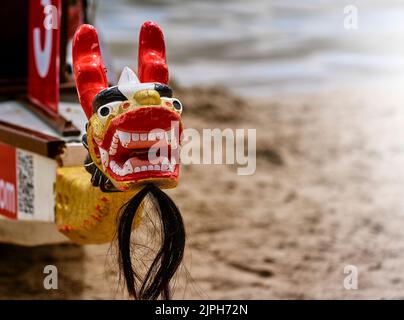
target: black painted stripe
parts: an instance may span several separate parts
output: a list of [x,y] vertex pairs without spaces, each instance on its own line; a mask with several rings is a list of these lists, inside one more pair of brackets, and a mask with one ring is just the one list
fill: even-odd
[[[93,101],[93,113],[96,113],[99,108],[104,105],[112,102],[119,101],[124,101],[128,100],[122,93],[118,88],[118,86],[114,86],[103,90],[96,95]],[[165,84],[155,83],[154,88],[160,95],[160,97],[167,97],[171,98],[173,96],[171,87]]]
[[155,83],[155,90],[160,93],[160,97],[167,97],[171,98],[173,95],[171,87],[165,84],[157,83]]
[[93,113],[97,112],[98,109],[105,104],[117,101],[124,101],[128,100],[119,90],[117,86],[115,86],[103,90],[96,95],[93,101]]

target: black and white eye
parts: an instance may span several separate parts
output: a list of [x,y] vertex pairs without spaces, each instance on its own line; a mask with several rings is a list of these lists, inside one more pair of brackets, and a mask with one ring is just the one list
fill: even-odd
[[120,101],[114,101],[116,102],[112,102],[99,107],[97,111],[98,117],[101,119],[107,119],[110,114],[122,104],[122,102]]
[[100,107],[97,112],[98,112],[98,116],[101,118],[105,118],[109,116],[109,115],[112,111],[112,107],[108,105],[107,105]]
[[177,99],[173,99],[172,103],[174,108],[177,112],[182,113],[183,107],[181,102]]

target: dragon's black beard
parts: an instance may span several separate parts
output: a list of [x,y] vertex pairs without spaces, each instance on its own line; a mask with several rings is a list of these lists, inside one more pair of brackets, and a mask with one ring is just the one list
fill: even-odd
[[[169,196],[153,184],[148,184],[122,207],[118,225],[119,264],[124,277],[127,289],[130,295],[135,299],[150,300],[154,300],[160,297],[166,299],[170,299],[170,292],[169,283],[182,261],[185,244],[185,233],[183,221],[179,210]],[[147,195],[151,198],[158,215],[160,221],[161,231],[161,246],[155,258],[151,264],[143,280],[139,281],[139,276],[134,269],[131,260],[131,248],[130,241],[133,222],[141,204]]]
[[[118,224],[117,237],[118,241],[119,253],[118,262],[125,281],[128,292],[134,299],[150,300],[154,300],[160,297],[166,299],[170,299],[170,290],[169,283],[182,261],[184,252],[185,242],[185,231],[183,221],[179,210],[175,204],[167,194],[153,184],[148,184],[140,191],[121,208]],[[131,257],[131,238],[132,226],[139,208],[146,196],[150,196],[160,221],[161,231],[161,246],[149,268],[144,279],[139,281],[140,277],[133,268]],[[89,154],[84,165],[86,169],[91,175],[92,186],[99,187],[102,192],[121,192],[112,183],[109,179],[94,163]],[[84,135],[82,139],[83,144],[88,151],[87,135]]]

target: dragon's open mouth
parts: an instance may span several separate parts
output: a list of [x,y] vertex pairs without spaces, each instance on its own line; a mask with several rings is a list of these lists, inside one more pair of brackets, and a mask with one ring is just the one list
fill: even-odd
[[162,131],[149,133],[145,132],[129,132],[116,130],[113,136],[112,142],[108,151],[101,148],[99,148],[102,163],[104,167],[118,177],[123,177],[132,178],[133,174],[152,171],[166,173],[166,172],[173,173],[176,167],[176,160],[173,156],[172,150],[177,150],[178,146],[178,138],[173,135],[171,131]]
[[[181,128],[175,129],[170,127],[172,121],[178,121],[177,117],[173,118],[171,115],[175,114],[170,111],[164,112],[166,116],[163,122],[166,126],[166,129],[158,129],[151,119],[145,119],[142,115],[142,111],[137,111],[132,113],[131,121],[118,121],[110,126],[108,130],[108,134],[110,143],[103,143],[101,147],[98,143],[99,154],[103,168],[114,179],[118,181],[135,181],[156,178],[174,178],[178,176],[179,166],[179,140]],[[138,123],[139,125],[129,127],[124,124],[129,123]],[[162,114],[160,109],[159,119],[161,123],[162,118]]]

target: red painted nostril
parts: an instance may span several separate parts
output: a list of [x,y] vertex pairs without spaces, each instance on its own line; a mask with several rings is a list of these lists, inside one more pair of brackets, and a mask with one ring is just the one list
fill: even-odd
[[127,102],[123,104],[122,107],[123,110],[127,110],[129,108],[130,104],[131,103]]

